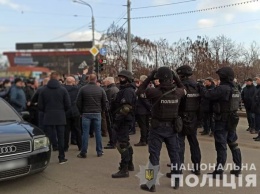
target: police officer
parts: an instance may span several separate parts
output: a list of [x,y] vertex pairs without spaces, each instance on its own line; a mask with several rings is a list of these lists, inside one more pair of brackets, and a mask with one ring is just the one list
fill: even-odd
[[[184,164],[185,141],[185,136],[187,137],[190,147],[191,156],[191,160],[193,164],[193,168],[192,173],[199,175],[200,171],[201,153],[197,137],[197,132],[198,120],[197,115],[199,114],[200,102],[200,98],[199,89],[196,82],[189,77],[193,74],[191,66],[186,65],[182,65],[184,66],[178,67],[176,71],[185,87],[187,94],[182,98],[179,111],[179,115],[181,116],[183,123],[183,129],[181,133],[179,133],[180,154],[180,158],[181,164]],[[170,173],[166,173],[167,177],[171,177]]]
[[222,67],[216,72],[220,79],[220,85],[212,90],[207,90],[203,87],[200,87],[201,91],[201,95],[209,99],[213,104],[213,111],[215,119],[215,130],[214,132],[215,146],[217,153],[217,161],[214,172],[210,173],[215,179],[217,176],[222,179],[224,165],[225,165],[227,157],[227,143],[232,153],[233,160],[235,164],[235,168],[230,171],[231,174],[235,174],[237,177],[241,172],[241,152],[238,146],[237,139],[236,129],[239,119],[237,112],[239,108],[240,94],[238,90],[235,86],[233,82],[234,78],[234,71],[229,67]]
[[[181,98],[184,96],[184,90],[183,85],[180,80],[177,74],[173,72],[167,67],[160,67],[157,72],[155,69],[148,77],[139,87],[137,91],[137,95],[144,93],[146,94],[147,99],[150,99],[152,104],[151,117],[152,115],[151,127],[148,139],[148,143],[150,156],[149,157],[149,161],[154,168],[155,172],[158,172],[160,152],[162,147],[162,142],[165,142],[170,159],[172,164],[176,167],[180,166],[179,151],[179,147],[177,137],[177,132],[180,129],[175,126],[181,122],[180,117],[178,117],[179,112],[178,111]],[[150,82],[155,79],[159,79],[160,85],[156,88],[147,88]],[[155,184],[150,187],[146,186],[150,183],[148,183],[141,185],[141,189],[152,192],[156,191],[155,190]],[[178,168],[172,169],[172,174],[179,174],[180,172]],[[179,179],[175,179],[175,189],[179,188]],[[154,180],[156,180],[157,174],[154,174]],[[173,84],[173,80],[176,82],[177,86]]]
[[114,125],[114,129],[116,133],[117,148],[121,156],[121,160],[119,170],[116,174],[112,174],[112,178],[118,178],[129,177],[129,171],[134,171],[133,158],[133,149],[129,142],[129,130],[132,126],[133,121],[134,117],[136,100],[135,87],[133,81],[133,76],[131,72],[126,70],[122,70],[118,75],[120,83],[120,89],[116,96],[116,98],[113,102],[111,106],[111,111],[115,114]]

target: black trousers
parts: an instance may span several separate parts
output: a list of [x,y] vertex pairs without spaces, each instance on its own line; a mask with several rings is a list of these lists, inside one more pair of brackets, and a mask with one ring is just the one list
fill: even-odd
[[140,142],[142,142],[147,143],[149,131],[149,115],[138,115],[137,113],[136,118],[137,122],[140,129],[141,136],[140,138]]
[[184,162],[185,144],[185,136],[187,137],[189,143],[191,156],[191,160],[194,166],[195,170],[200,170],[201,154],[201,153],[198,140],[197,137],[196,131],[195,130],[194,134],[185,135],[180,132],[178,137],[180,148],[180,153],[179,151],[180,157],[180,161],[182,165]]
[[71,131],[74,131],[75,132],[78,148],[81,149],[82,143],[82,135],[80,125],[80,116],[76,116],[76,117],[67,118],[67,125],[66,125],[64,146],[65,150],[69,148],[69,143],[70,135]]
[[55,144],[52,142],[59,142],[57,143],[58,145],[59,155],[58,157],[60,160],[65,158],[64,147],[64,142],[65,126],[63,125],[46,125],[45,128],[47,137],[49,138],[52,145]]
[[116,144],[116,135],[113,127],[113,123],[112,122],[114,121],[110,120],[114,118],[111,117],[111,115],[106,114],[106,121],[108,121],[107,124],[107,129],[109,137],[109,141],[108,143],[113,146],[117,145]]

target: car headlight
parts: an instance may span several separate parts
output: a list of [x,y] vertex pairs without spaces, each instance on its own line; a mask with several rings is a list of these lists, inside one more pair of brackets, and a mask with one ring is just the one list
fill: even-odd
[[36,150],[46,147],[48,147],[50,143],[49,144],[49,139],[46,137],[40,137],[42,138],[38,138],[34,139],[34,150]]

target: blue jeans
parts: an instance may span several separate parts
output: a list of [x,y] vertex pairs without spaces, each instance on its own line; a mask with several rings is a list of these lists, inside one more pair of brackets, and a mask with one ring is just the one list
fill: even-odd
[[82,128],[83,132],[82,137],[82,143],[81,154],[84,155],[87,153],[88,145],[89,133],[91,124],[93,126],[95,131],[96,145],[96,151],[98,155],[101,154],[102,154],[102,145],[101,126],[101,113],[84,113],[82,116]]

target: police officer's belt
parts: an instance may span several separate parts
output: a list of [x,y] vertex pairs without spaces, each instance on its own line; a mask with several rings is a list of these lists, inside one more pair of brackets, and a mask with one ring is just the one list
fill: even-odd
[[173,121],[160,121],[157,119],[152,119],[151,121],[151,125],[153,128],[160,127],[173,127]]

